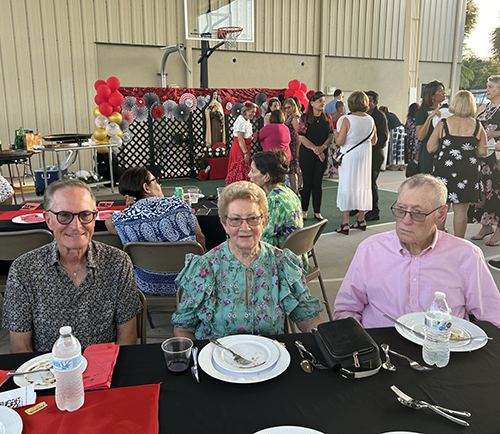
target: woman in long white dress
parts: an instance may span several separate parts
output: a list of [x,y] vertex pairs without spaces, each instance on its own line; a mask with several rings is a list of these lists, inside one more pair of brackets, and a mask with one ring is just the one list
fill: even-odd
[[[355,91],[348,97],[348,106],[351,114],[342,116],[337,122],[337,133],[335,137],[335,141],[344,157],[338,170],[339,174],[339,182],[337,196],[337,206],[342,212],[342,224],[335,232],[349,235],[349,229],[366,230],[366,222],[364,218],[366,210],[372,209],[371,174],[372,154],[372,147],[376,142],[376,130],[372,117],[367,114],[369,103],[367,95],[361,91]],[[355,224],[349,226],[349,212],[353,209],[359,209],[359,216]]]

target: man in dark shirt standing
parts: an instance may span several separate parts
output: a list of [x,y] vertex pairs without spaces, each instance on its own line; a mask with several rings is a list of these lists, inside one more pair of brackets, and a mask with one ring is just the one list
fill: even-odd
[[365,92],[369,99],[369,107],[368,114],[370,114],[374,120],[376,128],[377,140],[376,144],[372,148],[372,210],[366,213],[365,218],[366,221],[380,220],[380,212],[378,202],[378,190],[377,181],[384,159],[384,153],[383,148],[386,146],[388,137],[388,124],[387,119],[384,113],[378,110],[377,106],[379,95],[374,91],[369,91]]

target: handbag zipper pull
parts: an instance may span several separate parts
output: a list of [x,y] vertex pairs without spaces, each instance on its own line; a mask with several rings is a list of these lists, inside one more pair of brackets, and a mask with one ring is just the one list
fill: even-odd
[[354,365],[357,369],[358,367],[359,369],[360,365],[358,357],[358,353],[357,351],[353,353]]

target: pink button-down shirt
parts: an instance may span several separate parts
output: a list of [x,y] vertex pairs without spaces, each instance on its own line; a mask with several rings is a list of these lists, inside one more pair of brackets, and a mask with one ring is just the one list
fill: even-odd
[[443,291],[454,316],[468,320],[468,314],[473,314],[477,319],[489,321],[500,327],[500,294],[488,268],[481,250],[470,242],[440,231],[436,231],[432,244],[417,256],[413,256],[401,244],[395,230],[386,233],[375,235],[362,242],[358,248],[336,298],[334,309],[334,318],[338,319],[353,316],[366,328],[393,326],[394,324],[382,315],[387,314],[395,318],[407,313],[425,311],[432,300],[435,291]]

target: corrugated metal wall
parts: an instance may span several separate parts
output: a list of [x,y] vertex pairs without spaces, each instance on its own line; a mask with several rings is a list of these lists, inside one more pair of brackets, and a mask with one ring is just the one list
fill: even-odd
[[[4,146],[13,140],[15,129],[21,126],[47,134],[91,131],[93,127],[93,83],[98,77],[95,43],[106,43],[163,46],[184,42],[184,0],[0,0],[0,138]],[[251,44],[238,44],[236,50],[304,55],[323,55],[330,56],[403,60],[405,11],[409,0],[255,0],[255,42]],[[424,0],[420,60],[432,62],[451,62],[457,2],[465,0]],[[324,46],[321,46],[321,19],[324,15],[328,17],[323,36]],[[190,47],[199,47],[199,41],[189,41]]]

